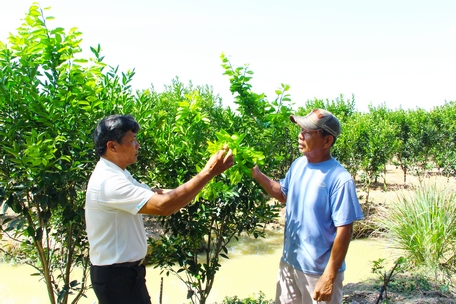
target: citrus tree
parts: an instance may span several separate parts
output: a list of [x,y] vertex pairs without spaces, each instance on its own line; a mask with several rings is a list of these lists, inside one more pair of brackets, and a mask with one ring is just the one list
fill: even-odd
[[390,122],[396,127],[396,135],[398,139],[393,161],[400,166],[404,174],[404,184],[406,184],[406,177],[408,173],[416,174],[421,178],[425,172],[433,166],[433,153],[436,141],[433,136],[440,134],[431,120],[431,116],[424,109],[406,110],[400,109],[389,114]]
[[456,176],[456,138],[454,135],[456,126],[454,122],[456,121],[456,102],[446,102],[444,105],[435,107],[429,113],[432,123],[435,127],[435,132],[433,135],[434,142],[431,153],[436,166],[440,172],[449,178]]
[[268,102],[263,95],[253,93],[248,83],[251,78],[243,76],[253,74],[246,69],[234,69],[222,54],[223,67],[230,77],[232,91],[239,96],[236,101],[239,106],[235,111],[221,106],[220,101],[208,87],[184,86],[176,80],[165,92],[157,94],[147,90],[138,95],[141,100],[141,112],[147,114],[141,122],[143,147],[147,147],[147,154],[152,155],[149,172],[143,172],[151,184],[167,188],[175,187],[195,175],[202,167],[209,156],[226,144],[232,149],[235,159],[235,165],[224,174],[211,181],[191,204],[169,217],[160,218],[166,233],[159,239],[151,241],[151,263],[167,273],[173,273],[186,283],[188,288],[188,298],[194,302],[205,303],[213,285],[217,271],[221,268],[220,259],[229,257],[227,246],[232,239],[246,233],[255,237],[265,236],[264,225],[277,217],[277,204],[268,202],[268,198],[250,177],[250,169],[255,163],[272,168],[277,160],[274,155],[279,156],[281,144],[290,142],[289,134],[278,136],[282,132],[287,132],[280,127],[289,123],[290,109],[282,104],[288,102],[286,92],[289,86],[283,85],[276,100]]
[[[0,203],[2,207],[2,238],[20,243],[23,261],[35,268],[46,284],[48,295],[51,303],[67,303],[71,294],[75,303],[83,296],[88,287],[87,278],[89,261],[84,216],[84,189],[95,162],[91,136],[95,122],[108,113],[127,109],[131,96],[128,84],[133,73],[127,73],[120,77],[115,68],[104,73],[105,66],[100,55],[100,48],[92,48],[94,57],[88,60],[80,57],[81,32],[74,28],[67,32],[61,28],[50,29],[48,24],[54,17],[45,17],[44,12],[38,5],[32,5],[17,33],[9,36],[7,43],[0,43],[0,142],[1,149],[0,166]],[[82,269],[82,274],[76,278],[73,271],[75,267]],[[9,252],[2,249],[7,256]]]
[[[364,184],[367,191],[366,201],[368,200],[369,192],[372,183],[377,182],[379,176],[386,168],[387,163],[390,162],[396,149],[397,145],[396,130],[390,121],[389,116],[390,111],[383,105],[376,107],[369,105],[369,113],[363,116],[362,122],[363,128],[363,136],[364,140],[361,149],[361,162],[364,175]],[[386,188],[386,182],[384,178],[383,188]]]

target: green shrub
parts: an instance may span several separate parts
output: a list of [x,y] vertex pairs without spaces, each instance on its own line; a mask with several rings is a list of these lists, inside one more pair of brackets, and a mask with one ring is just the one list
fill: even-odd
[[434,279],[449,282],[456,272],[456,194],[453,189],[439,187],[435,184],[427,184],[423,183],[408,193],[400,192],[397,200],[379,214],[379,225],[391,242],[393,247],[399,249],[412,265],[435,276]]

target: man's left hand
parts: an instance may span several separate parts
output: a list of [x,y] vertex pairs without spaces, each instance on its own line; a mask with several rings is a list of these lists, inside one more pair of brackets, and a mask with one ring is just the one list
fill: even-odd
[[327,302],[331,301],[333,290],[333,281],[329,276],[324,273],[319,279],[316,284],[313,297],[314,300],[323,302]]

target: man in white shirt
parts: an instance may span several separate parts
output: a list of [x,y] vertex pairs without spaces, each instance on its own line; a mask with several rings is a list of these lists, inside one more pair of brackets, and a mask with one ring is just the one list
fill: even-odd
[[137,161],[140,146],[136,139],[140,126],[131,115],[112,115],[100,121],[94,133],[95,150],[100,159],[91,176],[87,187],[85,208],[86,226],[90,248],[91,272],[91,279],[93,288],[100,304],[109,303],[150,303],[150,298],[145,283],[145,268],[143,261],[147,251],[147,241],[141,214],[150,214],[166,216],[172,214],[188,204],[212,178],[230,168],[234,162],[232,152],[227,146],[212,156],[204,168],[194,177],[182,185],[173,190],[156,190],[135,180],[125,168]]

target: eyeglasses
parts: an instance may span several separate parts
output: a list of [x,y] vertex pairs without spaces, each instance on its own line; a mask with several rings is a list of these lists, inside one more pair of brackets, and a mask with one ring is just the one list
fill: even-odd
[[324,131],[322,129],[312,130],[310,130],[302,129],[301,132],[303,135],[304,136],[311,136],[311,135],[316,133]]

